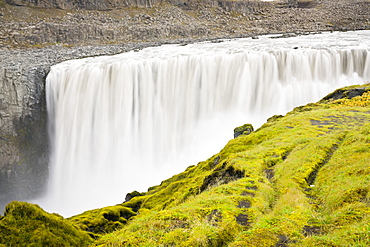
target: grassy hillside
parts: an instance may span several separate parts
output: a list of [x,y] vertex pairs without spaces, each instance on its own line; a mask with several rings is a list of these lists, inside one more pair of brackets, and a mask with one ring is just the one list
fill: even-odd
[[[259,129],[251,133],[247,131],[230,141],[218,154],[151,188],[145,193],[132,192],[130,200],[120,205],[89,211],[68,219],[68,223],[88,232],[95,240],[91,246],[290,246],[370,246],[370,102],[370,84],[343,88],[329,95],[319,102],[296,108],[285,116],[273,116]],[[10,218],[6,215],[0,222],[0,226]],[[41,232],[47,231],[42,227]]]
[[[117,231],[107,234],[95,230],[96,236],[102,236],[93,244],[97,246],[299,246],[370,246],[370,196],[369,192],[370,168],[370,85],[344,88],[335,92],[319,102],[296,108],[285,116],[274,116],[258,130],[250,134],[239,136],[229,142],[221,152],[204,162],[198,164],[150,189],[145,195],[140,195],[117,207],[130,208],[138,214],[130,218],[128,224],[117,225]],[[84,228],[98,218],[96,211],[91,211],[71,219]]]

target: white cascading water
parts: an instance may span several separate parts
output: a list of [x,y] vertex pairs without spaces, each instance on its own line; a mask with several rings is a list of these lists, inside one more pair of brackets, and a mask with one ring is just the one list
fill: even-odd
[[267,36],[257,40],[241,39],[214,43],[208,42],[183,46],[177,45],[167,45],[111,56],[98,57],[69,61],[53,66],[47,78],[46,88],[52,150],[50,180],[46,196],[38,201],[46,210],[69,216],[90,209],[123,202],[126,193],[135,190],[142,191],[216,153],[233,137],[233,128],[246,123],[251,123],[256,127],[260,126],[267,118],[275,114],[284,114],[296,106],[316,101],[335,89],[346,85],[362,83],[370,78],[370,53],[369,48],[370,32],[334,33],[282,39],[273,39]]

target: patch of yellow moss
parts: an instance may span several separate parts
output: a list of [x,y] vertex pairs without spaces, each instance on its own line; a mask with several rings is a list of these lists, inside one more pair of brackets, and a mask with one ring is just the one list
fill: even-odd
[[42,210],[39,206],[24,202],[13,202],[8,204],[5,211],[4,217],[0,217],[0,246],[56,246],[86,246],[93,241],[92,240],[87,233],[79,229],[61,216],[56,214],[50,214]]

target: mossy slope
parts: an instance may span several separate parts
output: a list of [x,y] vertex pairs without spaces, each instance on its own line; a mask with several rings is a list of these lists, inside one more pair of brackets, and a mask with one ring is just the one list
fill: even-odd
[[0,217],[0,246],[48,246],[52,247],[69,246],[86,246],[93,241],[86,232],[80,230],[68,221],[59,215],[46,213],[39,206],[24,202],[13,202],[8,204],[5,210],[4,216]]
[[317,103],[296,108],[285,116],[273,116],[259,129],[251,133],[244,133],[231,140],[219,153],[195,166],[190,166],[182,173],[176,175],[151,188],[145,193],[133,192],[127,197],[128,201],[118,205],[89,211],[66,220],[59,215],[46,213],[37,206],[28,203],[14,202],[8,205],[4,216],[0,218],[0,246],[213,246],[370,246],[370,182],[370,84],[340,89]]
[[[121,229],[103,236],[93,244],[99,246],[370,246],[370,236],[370,168],[369,164],[370,152],[370,85],[359,86],[344,88],[341,97],[328,96],[320,102],[297,108],[283,117],[275,116],[259,129],[248,135],[241,135],[229,142],[221,152],[206,161],[200,163],[148,190],[146,194],[132,199],[120,206],[135,208],[138,214],[130,219],[128,224]],[[355,88],[361,88],[355,97],[349,92]]]

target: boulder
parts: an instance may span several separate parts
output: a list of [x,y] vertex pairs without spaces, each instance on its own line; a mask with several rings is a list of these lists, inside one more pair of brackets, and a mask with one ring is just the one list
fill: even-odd
[[254,130],[252,125],[250,124],[245,124],[242,126],[240,126],[234,129],[234,138],[238,137],[240,135],[247,135],[253,132]]

